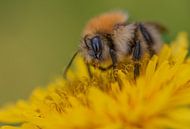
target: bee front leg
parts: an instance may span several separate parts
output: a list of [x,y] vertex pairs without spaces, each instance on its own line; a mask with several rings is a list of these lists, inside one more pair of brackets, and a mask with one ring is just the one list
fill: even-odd
[[106,71],[114,67],[112,66],[114,65],[111,65],[107,67],[100,67],[102,66],[98,67],[98,69],[102,71]]
[[135,44],[133,52],[133,60],[135,61],[134,70],[134,76],[135,80],[137,76],[138,77],[140,73],[139,68],[140,70],[140,66],[139,61],[141,57],[141,48],[140,41],[138,40],[134,42],[136,43]]
[[117,58],[116,51],[115,50],[110,48],[109,52],[112,60],[113,74],[115,80],[118,80],[117,72],[116,68],[117,64]]
[[111,49],[109,51],[112,61],[113,67],[115,70],[117,63],[117,56],[115,50]]
[[86,64],[87,69],[89,77],[92,78],[92,73],[90,68],[90,64]]

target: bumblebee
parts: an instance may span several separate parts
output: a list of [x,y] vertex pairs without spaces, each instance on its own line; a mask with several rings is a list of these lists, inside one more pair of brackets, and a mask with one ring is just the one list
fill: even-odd
[[[151,56],[158,53],[162,45],[161,33],[167,31],[164,27],[158,24],[149,22],[131,22],[133,23],[128,22],[128,14],[124,12],[120,11],[116,11],[114,12],[110,12],[102,14],[91,19],[86,25],[84,29],[78,51],[74,55],[66,68],[64,72],[64,76],[66,77],[67,70],[68,70],[73,60],[78,53],[80,53],[84,59],[87,65],[90,77],[92,75],[90,70],[90,66],[93,66],[103,71],[107,70],[111,68],[115,69],[118,63],[122,61],[126,58],[129,58],[135,62],[138,62],[145,53],[147,53]],[[136,78],[139,74],[139,70],[140,66],[139,63],[134,63],[134,75]],[[103,64],[110,64],[105,67],[103,67]]]

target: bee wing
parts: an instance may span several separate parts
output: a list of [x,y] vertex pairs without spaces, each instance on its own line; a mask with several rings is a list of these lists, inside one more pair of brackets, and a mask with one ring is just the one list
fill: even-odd
[[145,25],[154,27],[156,29],[162,34],[164,33],[168,33],[169,32],[167,28],[163,25],[159,23],[155,22],[144,22]]

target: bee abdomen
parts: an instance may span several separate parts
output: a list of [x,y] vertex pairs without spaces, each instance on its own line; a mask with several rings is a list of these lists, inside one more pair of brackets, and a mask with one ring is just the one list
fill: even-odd
[[147,47],[146,47],[150,55],[151,56],[157,53],[158,52],[161,45],[161,41],[160,34],[153,26],[145,24],[140,23],[138,26],[140,32],[144,41],[144,43],[145,43]]
[[139,24],[139,28],[145,40],[149,46],[152,45],[153,45],[154,41],[151,35],[145,27],[141,24]]

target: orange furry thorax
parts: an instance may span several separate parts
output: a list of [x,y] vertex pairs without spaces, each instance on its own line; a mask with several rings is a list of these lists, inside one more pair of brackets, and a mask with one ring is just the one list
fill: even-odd
[[99,33],[106,33],[111,34],[115,25],[117,24],[121,24],[126,22],[128,17],[127,14],[119,11],[117,12],[112,12],[106,13],[96,17],[92,18],[87,24],[84,30],[83,35],[86,36],[84,35],[89,35]]

